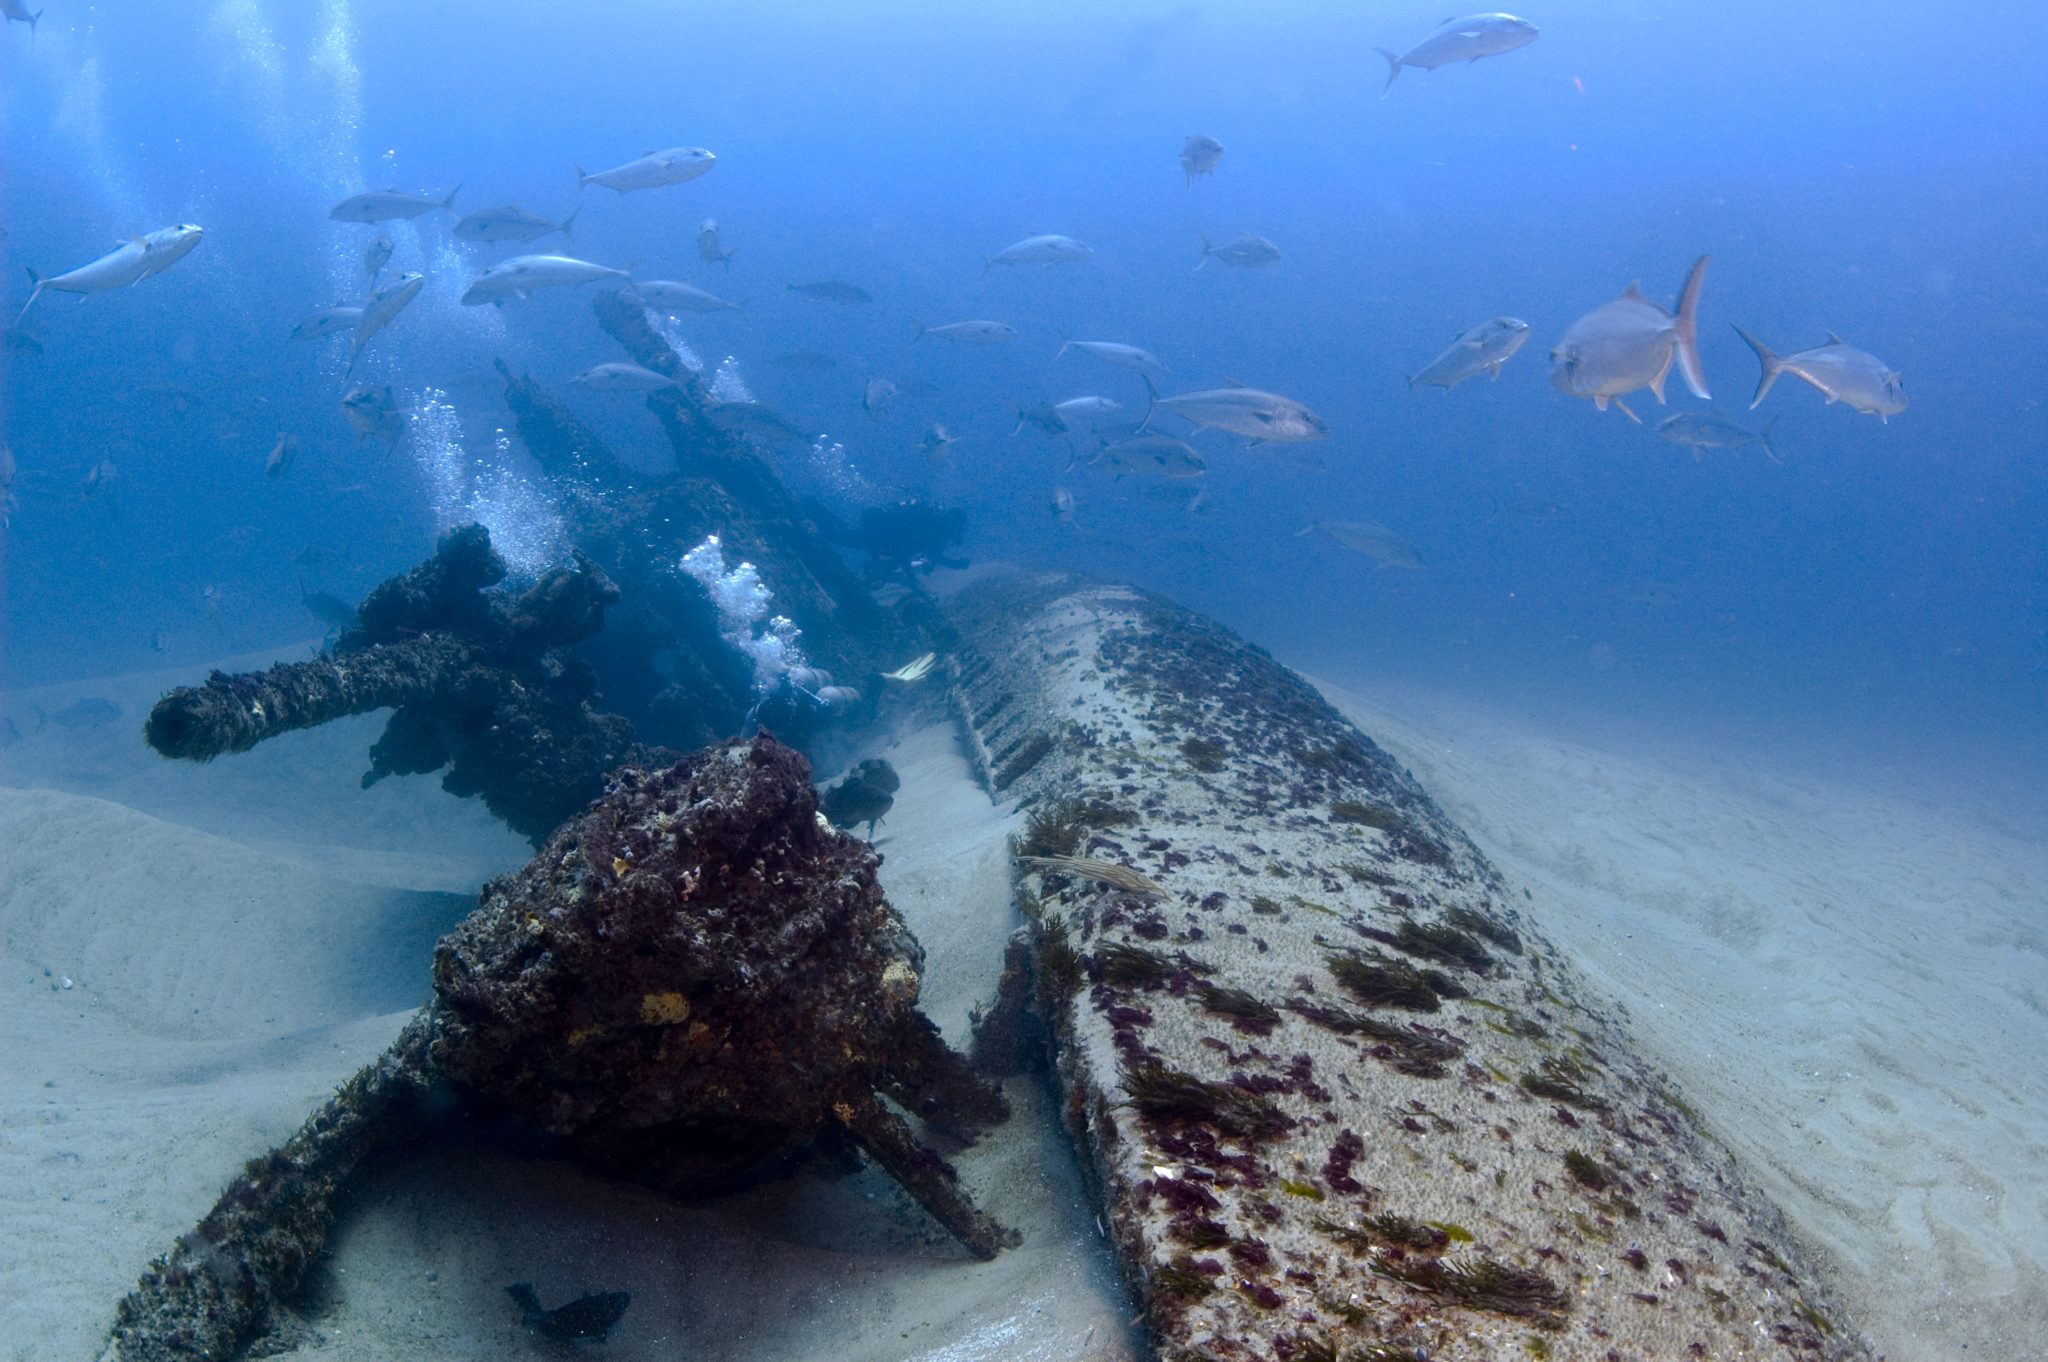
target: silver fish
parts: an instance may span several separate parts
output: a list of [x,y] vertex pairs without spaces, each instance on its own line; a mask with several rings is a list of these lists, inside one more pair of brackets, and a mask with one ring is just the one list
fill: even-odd
[[1075,499],[1070,491],[1064,487],[1055,487],[1050,500],[1050,509],[1056,520],[1063,524],[1072,524],[1074,519]]
[[816,437],[791,424],[765,404],[757,401],[732,401],[709,407],[705,414],[713,424],[730,433],[761,440],[766,443],[808,442]]
[[1060,263],[1079,262],[1092,258],[1096,252],[1075,238],[1054,234],[1042,234],[1021,240],[992,255],[984,255],[984,277],[997,265],[1043,264],[1049,266]]
[[397,410],[389,386],[363,383],[355,386],[343,397],[341,403],[344,414],[361,439],[375,437],[395,446],[403,431],[403,419]]
[[363,308],[338,305],[313,312],[300,319],[294,326],[290,335],[290,340],[297,341],[317,339],[355,330],[363,314]]
[[1646,387],[1663,403],[1665,380],[1675,358],[1691,392],[1703,400],[1711,400],[1697,346],[1697,311],[1699,295],[1710,256],[1701,256],[1689,270],[1676,315],[1643,297],[1633,281],[1623,295],[1577,320],[1551,352],[1553,387],[1569,395],[1591,398],[1600,411],[1612,403],[1634,422],[1641,419],[1617,399]]
[[629,279],[628,272],[558,255],[525,255],[511,258],[491,266],[467,288],[460,300],[465,307],[489,303],[500,306],[510,297],[530,298],[535,290],[547,287],[572,287],[604,278]]
[[664,312],[678,312],[709,313],[727,310],[744,311],[743,304],[730,302],[686,282],[664,281],[635,282],[631,290],[646,304]]
[[1202,477],[1206,471],[1206,464],[1191,446],[1172,437],[1145,433],[1130,440],[1105,445],[1088,461],[1090,465],[1110,471],[1118,475],[1152,475],[1178,479]]
[[922,441],[922,449],[928,458],[939,459],[949,455],[951,446],[957,442],[957,437],[952,437],[943,425],[935,423],[927,429]]
[[1704,449],[1737,449],[1753,443],[1761,445],[1773,462],[1780,462],[1770,442],[1770,433],[1775,420],[1760,432],[1749,431],[1715,411],[1677,413],[1659,422],[1654,432],[1666,440],[1689,447],[1697,460]]
[[1187,186],[1191,191],[1194,178],[1205,175],[1213,177],[1217,166],[1224,155],[1224,147],[1213,138],[1202,134],[1189,135],[1179,155],[1186,179]]
[[578,212],[573,211],[564,219],[558,222],[527,212],[515,204],[475,211],[461,218],[451,230],[459,238],[481,242],[530,241],[558,231],[573,244],[572,224]]
[[1242,233],[1218,247],[1212,246],[1206,236],[1201,237],[1203,249],[1202,255],[1195,269],[1199,270],[1213,258],[1230,267],[1237,268],[1270,266],[1279,263],[1282,258],[1279,248],[1266,238],[1250,233]]
[[392,285],[371,295],[363,309],[354,333],[350,369],[372,335],[390,323],[420,292],[424,283],[424,275],[416,272],[404,275]]
[[1121,404],[1106,397],[1092,395],[1073,398],[1053,405],[1052,410],[1069,426],[1077,422],[1094,425],[1125,410]]
[[622,362],[612,362],[595,366],[576,375],[569,381],[573,385],[601,392],[645,392],[680,386],[676,380],[638,365]]
[[1019,407],[1017,424],[1011,433],[1012,437],[1022,433],[1027,425],[1033,426],[1048,435],[1056,437],[1067,435],[1071,429],[1063,416],[1052,404],[1039,403],[1029,407]]
[[330,211],[330,218],[339,221],[370,223],[392,220],[410,220],[437,209],[445,210],[454,216],[453,201],[462,186],[458,185],[442,200],[404,193],[394,188],[355,195],[336,204]]
[[389,234],[379,231],[365,247],[363,258],[364,271],[374,285],[375,280],[383,267],[390,259],[394,250],[394,244]]
[[1296,533],[1299,537],[1319,530],[1344,547],[1372,558],[1382,566],[1421,570],[1426,564],[1414,545],[1401,536],[1381,525],[1371,522],[1315,522]]
[[31,295],[18,317],[17,327],[43,291],[52,290],[83,294],[125,288],[166,269],[199,245],[204,233],[198,226],[182,224],[126,239],[118,248],[87,264],[56,276],[43,277],[31,268],[27,272],[33,284]]
[[1383,99],[1405,65],[1429,70],[1458,61],[1475,61],[1483,57],[1506,53],[1532,43],[1540,34],[1530,22],[1505,13],[1488,13],[1446,20],[1440,27],[1401,56],[1381,47],[1375,49],[1389,63],[1389,73]]
[[295,460],[297,445],[296,438],[288,433],[280,432],[276,443],[266,460],[263,471],[267,478],[274,480],[282,476],[292,465]]
[[684,183],[706,173],[713,168],[717,157],[703,148],[677,147],[661,151],[647,151],[641,157],[604,171],[587,173],[577,164],[578,189],[593,182],[622,194],[636,190]]
[[1151,372],[1164,375],[1170,372],[1155,356],[1137,347],[1122,343],[1099,341],[1080,341],[1066,340],[1055,355],[1055,361],[1070,349],[1075,349],[1120,367],[1138,372]]
[[1440,386],[1448,390],[1465,380],[1484,372],[1497,381],[1501,367],[1527,342],[1530,330],[1527,323],[1513,317],[1498,317],[1473,327],[1460,334],[1450,347],[1417,374],[1408,377],[1410,390],[1423,385]]
[[880,416],[887,405],[899,392],[898,386],[886,378],[877,376],[868,379],[863,392],[862,407],[871,416]]
[[1738,326],[1734,329],[1758,356],[1762,369],[1759,384],[1750,406],[1752,410],[1761,403],[1781,373],[1789,373],[1821,391],[1829,404],[1839,401],[1860,412],[1878,415],[1887,425],[1890,416],[1903,412],[1908,405],[1899,373],[1871,354],[1852,347],[1831,332],[1826,344],[1785,356],[1777,355]]
[[1255,446],[1264,443],[1293,443],[1325,439],[1330,432],[1326,422],[1297,401],[1261,390],[1240,386],[1198,391],[1169,398],[1160,398],[1146,378],[1154,409],[1165,409],[1190,421],[1199,429],[1216,429],[1248,437]]
[[713,218],[705,218],[700,226],[697,241],[700,258],[708,264],[719,264],[729,270],[729,262],[735,253],[733,249],[723,249],[720,242],[718,221]]
[[926,335],[961,344],[990,345],[1009,341],[1018,334],[1015,328],[1003,323],[986,320],[970,320],[928,328],[920,323],[914,341]]
[[873,303],[873,298],[866,291],[852,284],[834,280],[826,280],[808,283],[787,285],[786,290],[814,300],[844,305],[859,305]]

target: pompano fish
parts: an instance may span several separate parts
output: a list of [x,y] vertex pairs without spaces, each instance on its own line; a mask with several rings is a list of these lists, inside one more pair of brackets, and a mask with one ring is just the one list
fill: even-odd
[[530,241],[558,231],[573,244],[572,224],[578,212],[573,211],[564,219],[558,222],[527,212],[515,204],[475,211],[459,219],[451,230],[459,238],[481,242]]
[[641,366],[623,362],[612,362],[595,366],[572,377],[569,382],[573,385],[601,392],[645,392],[680,386],[676,380]]
[[1188,189],[1192,189],[1193,180],[1199,176],[1213,176],[1224,154],[1224,147],[1213,138],[1202,134],[1193,134],[1188,136],[1179,155],[1179,159],[1183,167]]
[[715,218],[705,218],[700,226],[697,238],[697,244],[700,258],[708,264],[719,264],[729,270],[729,262],[735,252],[731,249],[722,249],[719,234],[719,224]]
[[639,158],[594,174],[585,172],[580,165],[575,166],[579,190],[588,184],[595,183],[623,194],[636,190],[684,183],[706,173],[713,168],[716,158],[710,151],[701,148],[678,147],[660,151],[648,151]]
[[1689,447],[1697,460],[1704,449],[1734,449],[1760,443],[1773,462],[1780,462],[1768,438],[1775,420],[1761,432],[1752,432],[1714,411],[1678,413],[1664,419],[1655,428],[1655,433],[1666,440]]
[[1371,522],[1315,522],[1297,532],[1298,536],[1321,531],[1344,548],[1367,555],[1383,566],[1422,570],[1427,565],[1412,543],[1384,526]]
[[351,389],[341,401],[344,414],[361,439],[375,437],[395,446],[403,431],[403,421],[397,409],[389,386],[361,383]]
[[765,404],[757,401],[731,401],[709,407],[705,414],[713,424],[730,433],[758,439],[767,443],[810,442],[814,436],[794,426]]
[[1219,246],[1212,246],[1206,236],[1201,237],[1203,252],[1195,269],[1199,270],[1213,258],[1232,268],[1263,267],[1278,264],[1282,258],[1281,252],[1270,240],[1252,233],[1242,233]]
[[1878,415],[1887,425],[1890,416],[1903,412],[1908,406],[1899,371],[1893,370],[1876,357],[1847,344],[1831,331],[1826,344],[1781,357],[1738,326],[1737,332],[1759,357],[1762,372],[1750,409],[1760,404],[1780,374],[1788,373],[1811,384],[1825,396],[1829,404],[1840,401],[1856,411]]
[[315,311],[301,318],[292,329],[290,339],[294,341],[312,340],[355,330],[363,315],[363,308],[337,305]]
[[295,460],[297,445],[295,437],[285,432],[280,432],[276,443],[267,458],[263,470],[266,477],[273,480],[282,476],[292,465]]
[[437,209],[445,210],[454,216],[453,201],[461,186],[457,185],[444,199],[436,200],[424,196],[403,193],[394,188],[355,195],[336,204],[330,211],[330,218],[339,221],[370,223],[392,220],[410,220]]
[[827,280],[808,283],[787,285],[786,290],[814,300],[844,305],[860,305],[873,303],[873,297],[857,286],[837,280]]
[[959,344],[989,345],[1007,342],[1018,334],[1015,328],[999,322],[978,319],[931,327],[920,324],[914,341],[928,335]]
[[712,313],[726,310],[745,311],[742,304],[730,302],[686,282],[664,281],[635,282],[630,290],[646,304],[666,312],[686,311],[696,313]]
[[0,14],[4,14],[5,19],[11,21],[20,21],[28,23],[33,34],[40,19],[45,11],[40,10],[33,12],[28,11],[22,0],[0,0]]
[[1406,53],[1398,56],[1385,48],[1375,48],[1388,63],[1390,68],[1383,99],[1405,65],[1429,70],[1458,61],[1471,61],[1516,50],[1534,41],[1539,35],[1533,23],[1504,13],[1487,13],[1448,20]]
[[1065,340],[1055,356],[1055,361],[1070,349],[1074,349],[1123,368],[1139,372],[1152,372],[1164,375],[1170,372],[1156,357],[1144,350],[1128,344],[1103,341],[1083,341]]
[[885,377],[875,376],[868,379],[863,392],[862,407],[871,417],[880,416],[888,404],[899,392],[898,386]]
[[371,295],[363,308],[354,333],[350,369],[372,335],[390,323],[420,292],[424,283],[424,275],[416,272],[403,275],[392,285]]
[[1153,411],[1163,408],[1190,421],[1199,429],[1216,429],[1248,437],[1255,446],[1264,443],[1293,443],[1325,439],[1329,433],[1327,423],[1299,402],[1270,392],[1238,385],[1161,398],[1146,378]]
[[390,259],[394,250],[394,244],[389,234],[379,231],[365,247],[363,257],[364,270],[374,286],[375,280],[383,267]]
[[31,268],[27,272],[33,284],[31,295],[17,319],[17,326],[43,291],[52,290],[83,294],[125,288],[168,268],[201,243],[204,231],[196,225],[180,224],[127,239],[114,250],[89,263],[56,276],[44,277]]
[[524,255],[510,258],[491,266],[470,285],[460,300],[465,307],[489,303],[500,306],[511,296],[530,298],[535,290],[547,287],[572,287],[606,278],[629,279],[628,271],[604,267],[593,263],[558,255]]
[[1117,475],[1151,475],[1177,479],[1201,478],[1206,472],[1206,464],[1191,446],[1172,437],[1156,434],[1142,434],[1132,439],[1103,445],[1088,462],[1092,466],[1105,469]]
[[1702,400],[1711,400],[1697,346],[1697,310],[1700,291],[1710,256],[1702,256],[1690,267],[1676,315],[1643,297],[1633,281],[1621,296],[1575,321],[1552,351],[1552,387],[1569,395],[1590,398],[1602,412],[1611,402],[1633,421],[1641,422],[1618,398],[1647,387],[1663,404],[1665,380],[1675,358],[1690,390]]
[[1422,385],[1440,386],[1448,390],[1465,380],[1484,372],[1497,381],[1501,367],[1526,343],[1530,330],[1527,323],[1513,317],[1498,317],[1473,327],[1460,334],[1451,346],[1417,374],[1407,377],[1411,390]]
[[1095,252],[1084,243],[1065,235],[1043,234],[1023,239],[991,255],[984,255],[984,277],[997,265],[1015,266],[1029,264],[1043,264],[1049,266],[1060,263],[1077,262],[1092,258]]

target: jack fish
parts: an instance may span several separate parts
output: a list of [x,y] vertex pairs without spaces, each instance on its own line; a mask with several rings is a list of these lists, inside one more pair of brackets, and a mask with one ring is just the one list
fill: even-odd
[[1774,421],[1761,432],[1754,432],[1738,425],[1715,411],[1678,413],[1666,418],[1655,427],[1655,433],[1663,439],[1691,448],[1696,459],[1707,449],[1737,449],[1753,443],[1760,444],[1773,462],[1779,462],[1769,438]]
[[394,250],[394,244],[389,234],[380,231],[365,247],[363,258],[364,271],[373,285],[382,268],[390,259]]
[[1092,248],[1074,238],[1053,234],[1043,234],[1021,240],[992,255],[984,255],[984,277],[997,265],[1043,264],[1049,266],[1060,263],[1084,261],[1095,256]]
[[591,174],[576,166],[579,189],[593,182],[621,194],[636,190],[684,183],[708,172],[715,165],[715,154],[701,148],[678,147],[660,151],[648,151],[639,158],[610,169]]
[[1164,375],[1170,372],[1155,356],[1135,346],[1115,342],[1066,340],[1055,355],[1055,361],[1070,349],[1074,349],[1118,366],[1138,372],[1151,372]]
[[293,341],[312,340],[355,330],[363,315],[363,308],[338,305],[318,310],[300,319],[294,326],[290,336]]
[[355,386],[343,398],[341,403],[344,414],[361,439],[375,437],[395,446],[403,431],[403,420],[398,412],[389,386],[363,383]]
[[1422,385],[1440,386],[1448,390],[1464,380],[1485,372],[1496,381],[1501,367],[1523,347],[1529,335],[1529,324],[1513,317],[1498,317],[1461,333],[1451,346],[1417,374],[1407,377],[1411,390]]
[[1643,297],[1633,281],[1621,297],[1576,320],[1552,351],[1552,387],[1569,395],[1590,398],[1602,412],[1611,402],[1637,424],[1641,420],[1617,399],[1646,387],[1663,403],[1665,379],[1675,358],[1690,390],[1702,400],[1711,400],[1697,346],[1697,305],[1709,255],[1696,260],[1686,279],[1676,315]]
[[1540,35],[1532,23],[1504,13],[1487,13],[1448,20],[1406,53],[1398,56],[1385,48],[1375,48],[1390,66],[1383,99],[1405,65],[1429,70],[1458,61],[1472,62],[1486,56],[1506,53],[1530,44]]
[[1150,475],[1176,479],[1202,478],[1206,471],[1205,463],[1193,448],[1184,442],[1165,435],[1145,434],[1130,440],[1103,445],[1088,464],[1110,471],[1119,477],[1126,475]]
[[969,320],[935,327],[927,327],[920,323],[916,340],[928,334],[949,341],[962,344],[991,345],[1007,342],[1017,335],[1015,328],[1003,323],[987,320]]
[[391,220],[410,220],[437,209],[442,209],[454,216],[453,201],[461,186],[457,185],[444,199],[438,201],[424,196],[407,194],[393,189],[369,192],[353,196],[335,205],[330,211],[330,218],[339,221],[370,223]]
[[700,258],[708,264],[718,264],[728,269],[734,250],[721,248],[718,221],[713,218],[706,218],[700,226],[697,241]]
[[573,244],[572,223],[577,214],[573,211],[559,223],[527,212],[515,204],[475,211],[463,217],[451,228],[454,235],[463,239],[484,242],[520,241],[527,242],[558,231]]
[[83,294],[124,288],[167,269],[199,244],[204,233],[198,226],[182,224],[127,239],[118,248],[87,264],[57,276],[43,277],[31,268],[27,270],[33,285],[31,296],[18,317],[17,325],[43,291],[52,290]]
[[1878,415],[1883,423],[1908,407],[1900,374],[1869,353],[1852,347],[1831,332],[1826,344],[1785,356],[1777,355],[1738,326],[1734,329],[1758,356],[1762,369],[1759,384],[1750,406],[1752,410],[1762,402],[1780,374],[1788,373],[1811,384],[1825,396],[1829,404],[1841,402],[1858,411]]
[[1265,443],[1293,443],[1325,439],[1330,432],[1326,422],[1297,401],[1261,390],[1239,386],[1200,391],[1162,399],[1146,378],[1153,410],[1166,409],[1192,422],[1199,429],[1217,429],[1250,438],[1254,446]]
[[1372,522],[1314,522],[1297,533],[1297,537],[1320,531],[1345,548],[1369,556],[1382,566],[1420,570],[1427,564],[1411,542],[1383,526]]
[[651,281],[635,283],[631,291],[647,305],[666,312],[686,311],[696,313],[709,313],[727,310],[744,311],[743,305],[727,301],[688,283],[677,281]]
[[676,380],[641,366],[623,362],[613,362],[599,365],[575,375],[569,382],[573,385],[600,392],[647,392],[681,385]]
[[373,293],[362,310],[354,333],[350,369],[372,335],[392,321],[420,292],[424,283],[424,275],[416,272],[404,275],[393,285]]
[[1217,166],[1224,155],[1224,147],[1213,138],[1202,134],[1193,134],[1188,137],[1179,156],[1186,178],[1187,186],[1191,191],[1194,178],[1205,175],[1213,177]]
[[1261,267],[1275,265],[1282,259],[1281,251],[1270,240],[1252,233],[1242,233],[1218,247],[1212,246],[1205,235],[1201,238],[1203,249],[1202,255],[1195,269],[1199,270],[1213,258],[1232,268]]
[[572,287],[609,277],[628,280],[629,272],[559,255],[524,255],[510,258],[490,267],[471,284],[459,300],[465,307],[489,303],[500,306],[511,296],[530,298],[535,290],[547,287]]

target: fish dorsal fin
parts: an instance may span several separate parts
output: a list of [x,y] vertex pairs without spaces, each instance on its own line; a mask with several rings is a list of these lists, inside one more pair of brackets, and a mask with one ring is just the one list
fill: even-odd
[[394,194],[400,193],[402,191],[397,190],[395,186],[388,186],[384,192]]
[[1621,296],[1626,299],[1642,300],[1643,296],[1640,292],[1640,280],[1632,280]]
[[1840,338],[1838,334],[1829,331],[1827,344],[1837,346],[1845,346],[1848,344]]
[[652,156],[656,154],[655,149],[643,149],[642,156]]
[[1233,378],[1227,378],[1222,382],[1226,388],[1237,389],[1243,389],[1249,386],[1242,382]]

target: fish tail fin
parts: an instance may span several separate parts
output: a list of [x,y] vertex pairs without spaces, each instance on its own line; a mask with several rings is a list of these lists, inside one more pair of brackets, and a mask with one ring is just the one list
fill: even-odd
[[506,1292],[529,1319],[545,1314],[533,1287],[530,1283],[520,1282],[507,1287]]
[[440,203],[440,207],[452,215],[459,216],[453,206],[454,201],[462,186],[458,183]]
[[34,36],[40,19],[46,11],[40,10],[30,16],[29,21],[32,37]]
[[1784,368],[1781,358],[1739,326],[1733,326],[1738,334],[1757,355],[1761,368],[1759,383],[1749,407],[1752,411],[1762,402]]
[[1389,73],[1386,84],[1383,89],[1382,98],[1390,91],[1401,70],[1403,63],[1401,58],[1394,53],[1384,48],[1374,48],[1389,64]]
[[1319,523],[1312,522],[1300,530],[1295,532],[1295,537],[1300,537],[1308,535],[1316,531],[1319,527]]
[[1155,412],[1159,397],[1157,390],[1149,374],[1140,373],[1140,376],[1146,387],[1148,395],[1148,405],[1145,417],[1141,422],[1138,428],[1141,432],[1147,428]]
[[1403,377],[1407,382],[1409,388],[1412,394],[1417,384],[1417,380],[1416,376],[1408,373],[1406,370],[1401,371]]
[[1213,248],[1205,234],[1197,233],[1202,245],[1202,255],[1194,269],[1198,272],[1213,254]]
[[1054,358],[1056,361],[1066,353],[1073,343],[1063,331],[1061,334],[1062,343]]
[[580,210],[580,205],[564,219],[559,223],[557,228],[569,243],[573,245],[575,240],[573,234],[573,223]]
[[25,267],[33,285],[31,294],[14,324],[18,327],[25,318],[30,308],[44,290],[44,278],[31,267]]
[[917,321],[917,333],[913,338],[911,344],[915,344],[919,340],[921,340],[924,335],[929,333],[930,328],[920,321]]
[[984,268],[980,277],[986,278],[992,269],[994,259],[989,255],[985,253],[982,256],[984,263]]
[[1772,418],[1759,434],[1758,441],[1765,450],[1768,457],[1775,463],[1782,465],[1783,461],[1776,453],[1771,441],[1771,433],[1782,416]]
[[575,164],[574,168],[578,181],[578,190],[581,191],[590,178],[583,168],[580,164]]
[[1710,255],[1703,255],[1695,261],[1686,278],[1674,324],[1675,351],[1681,372],[1693,394],[1703,400],[1711,400],[1698,346],[1697,327],[1697,307]]

